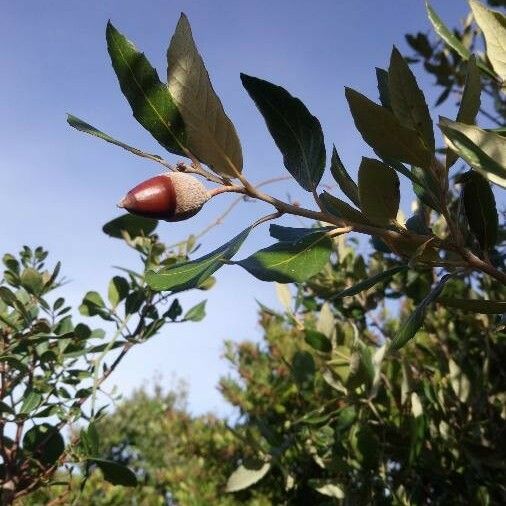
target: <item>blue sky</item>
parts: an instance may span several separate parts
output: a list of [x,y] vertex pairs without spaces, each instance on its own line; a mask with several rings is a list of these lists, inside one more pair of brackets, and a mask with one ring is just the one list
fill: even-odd
[[[340,1],[184,1],[94,0],[88,2],[15,0],[2,2],[0,29],[3,66],[0,105],[2,252],[16,251],[24,244],[49,248],[52,261],[63,260],[64,272],[71,281],[63,291],[75,305],[89,288],[104,292],[116,265],[137,267],[136,256],[119,242],[102,235],[101,224],[120,214],[115,206],[120,197],[138,182],[160,172],[159,167],[103,142],[70,130],[64,116],[69,111],[120,140],[175,161],[134,120],[120,90],[105,47],[105,26],[108,19],[146,54],[164,80],[166,47],[182,10],[187,14],[214,85],[242,139],[246,175],[254,182],[284,174],[281,158],[253,104],[240,84],[240,71],[275,82],[303,100],[323,125],[328,153],[334,142],[350,172],[355,175],[361,156],[371,154],[354,127],[344,97],[344,86],[351,86],[376,100],[374,66],[387,66],[392,44],[406,52],[404,33],[429,30],[422,0]],[[162,334],[134,350],[109,381],[125,393],[160,374],[168,386],[174,375],[190,383],[190,409],[199,413],[212,409],[228,413],[215,386],[228,367],[221,357],[223,339],[259,339],[255,299],[278,308],[273,285],[254,280],[238,267],[226,267],[218,273],[218,285],[210,293],[192,292],[180,297],[186,308],[209,296],[208,316],[202,323],[167,326]],[[187,222],[160,225],[160,237],[170,244],[206,227],[234,197],[220,195],[198,215]],[[201,251],[210,251],[270,209],[263,204],[245,204],[222,225],[204,238]],[[433,0],[433,7],[452,26],[467,12],[467,3],[461,0]],[[270,242],[266,227],[252,235],[238,259]],[[268,190],[282,197],[307,199],[303,192],[291,184],[279,183]],[[420,84],[427,92],[429,102],[434,104],[435,92],[430,79],[417,69]],[[432,113],[452,115],[451,104]],[[404,211],[409,211],[409,198],[403,200]]]

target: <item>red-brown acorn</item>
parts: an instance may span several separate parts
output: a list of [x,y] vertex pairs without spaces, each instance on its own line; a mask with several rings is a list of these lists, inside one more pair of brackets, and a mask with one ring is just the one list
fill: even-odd
[[200,181],[191,175],[179,172],[169,172],[151,178],[139,184],[129,191],[118,204],[119,207],[124,208],[129,212],[140,216],[168,221],[178,221],[187,219],[196,214],[210,197],[206,188]]

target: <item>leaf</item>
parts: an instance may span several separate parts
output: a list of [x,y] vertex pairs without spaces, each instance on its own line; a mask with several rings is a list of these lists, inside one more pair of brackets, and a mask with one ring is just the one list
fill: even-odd
[[360,206],[357,184],[353,180],[348,173],[341,160],[334,145],[332,153],[330,170],[335,180],[343,192],[356,206]]
[[315,361],[310,353],[301,351],[297,351],[294,355],[292,361],[292,372],[295,380],[299,387],[304,390],[312,388],[316,371]]
[[416,132],[403,126],[390,110],[376,104],[363,95],[350,88],[346,88],[345,93],[356,127],[364,139],[377,153],[380,157],[392,159],[416,165],[426,169],[430,168],[433,154],[425,148]]
[[399,179],[395,171],[390,167],[375,159],[363,158],[359,168],[359,185],[360,207],[365,216],[373,223],[380,226],[387,226],[395,222],[399,207],[400,197],[399,184]]
[[152,271],[148,271],[146,275],[146,282],[153,290],[160,291],[170,290],[174,293],[191,289],[197,287],[221,267],[224,263],[232,258],[237,252],[244,241],[251,231],[252,227],[248,227],[234,238],[214,251],[204,256],[199,259],[174,265],[156,272]]
[[158,221],[154,219],[142,217],[130,214],[125,214],[110,221],[103,226],[103,232],[110,237],[122,239],[124,238],[123,234],[126,232],[131,239],[141,236],[149,236],[156,228],[158,224]]
[[314,227],[310,228],[294,227],[288,227],[282,226],[275,224],[271,224],[269,228],[270,236],[281,241],[290,241],[288,242],[298,241],[306,237],[314,234],[318,234],[325,233],[331,231],[335,227]]
[[185,128],[183,120],[165,84],[160,81],[157,72],[151,65],[143,53],[139,52],[132,43],[125,38],[109,21],[107,25],[106,36],[108,51],[122,91],[130,104],[135,118],[145,129],[149,131],[158,142],[169,151],[176,154],[187,156],[185,145]]
[[464,60],[468,60],[471,55],[470,51],[468,50],[454,34],[453,32],[449,30],[427,1],[426,2],[426,8],[428,13],[428,17],[436,32],[442,40]]
[[41,273],[35,269],[30,267],[27,267],[22,271],[20,279],[21,280],[21,284],[29,293],[37,295],[39,294],[44,284],[44,282]]
[[62,436],[56,428],[47,423],[44,423],[40,425],[34,426],[27,431],[23,438],[23,451],[31,453],[33,457],[45,466],[50,466],[56,463],[65,450],[65,444]]
[[448,362],[449,370],[449,377],[451,386],[455,394],[462,403],[464,403],[468,400],[471,388],[471,384],[469,379],[463,372],[459,366],[454,360],[450,358]]
[[128,281],[124,278],[120,276],[114,276],[111,280],[109,284],[108,291],[108,298],[114,308],[124,299],[126,298],[129,292],[129,285]]
[[235,492],[246,489],[263,478],[267,474],[271,467],[270,463],[267,462],[262,464],[262,466],[257,469],[251,469],[247,468],[243,465],[240,465],[230,476],[227,482],[226,488],[226,492]]
[[283,88],[261,79],[243,74],[241,74],[242,83],[264,118],[270,133],[283,156],[284,165],[289,172],[305,190],[311,191],[317,187],[324,172],[326,156],[323,134],[319,120],[312,115],[301,100],[292,96]]
[[476,22],[482,31],[486,42],[486,50],[487,57],[496,73],[502,80],[506,80],[506,16],[500,12],[487,9],[485,6],[476,0],[470,0],[470,6],[475,18]]
[[376,68],[377,87],[378,89],[380,102],[383,107],[390,110],[392,109],[391,105],[389,88],[389,84],[388,82],[389,76],[387,71],[381,68]]
[[134,487],[138,484],[136,475],[132,470],[125,466],[109,460],[94,458],[89,458],[88,462],[96,464],[102,472],[105,480],[114,485],[120,485],[130,487]]
[[447,274],[440,279],[439,281],[418,305],[403,325],[400,330],[390,344],[390,350],[397,350],[401,348],[413,338],[422,325],[429,305],[436,300],[442,291],[446,282],[454,276],[451,274]]
[[167,83],[168,89],[183,118],[186,130],[187,146],[190,152],[214,171],[224,176],[237,177],[242,170],[243,161],[241,145],[234,126],[224,110],[221,102],[213,88],[202,58],[198,51],[193,38],[189,21],[182,13],[171,41],[167,53]]
[[319,273],[329,260],[331,249],[331,240],[325,233],[314,234],[295,242],[280,242],[258,251],[245,259],[236,263],[242,267],[258,279],[265,281],[275,281],[281,283],[302,282]]
[[285,284],[275,283],[275,288],[277,297],[279,301],[283,307],[286,313],[293,314],[292,303],[292,295],[289,287]]
[[80,313],[85,316],[93,316],[102,314],[105,308],[105,303],[99,293],[94,291],[88,291],[85,295],[81,304],[79,308]]
[[68,113],[67,118],[68,124],[74,128],[80,131],[99,138],[109,143],[113,144],[122,148],[138,156],[144,157],[147,156],[151,158],[160,158],[159,156],[152,154],[146,153],[134,147],[128,145],[124,143],[113,138],[107,134],[101,131],[79,118]]
[[[480,76],[476,63],[476,60],[473,54],[468,62],[466,80],[456,120],[458,122],[466,124],[474,124],[476,116],[479,110],[480,106],[481,83]],[[449,149],[448,148],[446,158],[446,167],[449,168],[454,164],[458,157],[454,152]]]
[[163,316],[168,318],[174,321],[181,315],[183,311],[178,299],[174,299],[169,308],[164,314]]
[[315,330],[309,329],[305,329],[305,339],[306,343],[314,349],[320,352],[325,353],[330,353],[332,350],[332,345],[330,340],[322,333]]
[[25,391],[25,396],[22,404],[20,408],[19,413],[23,415],[26,415],[35,410],[39,407],[42,401],[42,394],[32,390],[27,393]]
[[322,480],[311,480],[311,486],[318,492],[323,495],[334,498],[339,499],[345,499],[345,494],[341,487],[336,485],[331,482],[327,482]]
[[367,225],[371,225],[371,223],[362,213],[345,202],[324,191],[320,196],[323,206],[327,212],[338,218],[340,218],[352,223]]
[[388,72],[388,82],[390,102],[393,112],[403,126],[418,132],[422,139],[426,149],[432,152],[435,150],[435,144],[432,120],[423,93],[418,86],[416,79],[405,60],[397,49],[394,47],[391,54],[390,64]]
[[394,275],[407,269],[408,269],[408,265],[401,265],[379,273],[364,280],[351,287],[344,290],[335,295],[332,296],[332,298],[340,298],[352,296],[369,289],[379,283],[385,281],[390,280]]
[[506,302],[502,301],[483,300],[465,299],[459,299],[443,297],[439,297],[436,301],[446,307],[458,309],[467,312],[482,314],[502,314],[506,313]]
[[200,321],[204,319],[206,315],[205,306],[206,308],[206,300],[204,300],[187,311],[183,318],[184,321],[191,321],[196,322]]
[[492,132],[488,132],[478,127],[450,121],[445,118],[440,118],[440,127],[444,134],[447,145],[469,164],[473,168],[478,172],[491,181],[501,186],[506,188],[506,138]]
[[471,230],[477,239],[483,251],[489,251],[494,247],[497,241],[499,224],[498,217],[494,195],[488,181],[478,173],[471,171],[465,175],[463,186],[463,199],[465,212],[469,226]]

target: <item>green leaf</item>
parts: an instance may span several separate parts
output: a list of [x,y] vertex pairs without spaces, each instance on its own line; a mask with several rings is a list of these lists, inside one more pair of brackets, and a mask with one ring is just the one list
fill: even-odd
[[357,184],[353,180],[348,173],[341,160],[334,145],[331,160],[331,172],[335,180],[343,192],[356,206],[360,206]]
[[120,276],[114,276],[111,280],[109,284],[108,291],[108,298],[112,306],[115,307],[124,299],[126,298],[129,292],[130,287],[128,281],[124,278]]
[[412,182],[412,187],[415,194],[420,200],[424,204],[437,212],[441,213],[442,207],[439,199],[435,192],[439,192],[440,184],[435,178],[432,173],[415,166],[411,166]]
[[427,150],[416,132],[403,126],[391,111],[376,104],[363,95],[350,88],[346,88],[345,93],[356,127],[364,139],[375,151],[381,157],[413,164],[427,169],[430,167],[433,156],[432,152]]
[[178,299],[174,299],[169,308],[164,314],[163,316],[168,318],[174,321],[181,315],[183,311]]
[[469,226],[471,230],[477,239],[483,251],[489,251],[494,247],[497,241],[499,224],[498,217],[494,195],[488,182],[485,178],[478,173],[471,171],[465,175],[463,185],[463,199],[465,212]]
[[149,131],[158,142],[169,151],[176,154],[187,156],[187,152],[185,148],[185,129],[183,120],[165,84],[160,81],[157,72],[151,65],[143,53],[139,52],[132,43],[125,38],[109,21],[107,25],[106,36],[108,51],[122,91],[130,104],[135,118],[145,129]]
[[23,415],[26,415],[33,411],[34,411],[38,408],[42,401],[42,395],[36,391],[31,390],[26,393],[25,391],[25,396],[22,404],[20,408],[19,413]]
[[360,207],[365,216],[373,223],[380,226],[387,226],[395,222],[399,207],[400,200],[399,179],[395,171],[389,166],[375,159],[363,158],[359,168],[358,184],[360,200]]
[[345,202],[324,191],[320,196],[323,206],[327,212],[338,218],[354,223],[366,225],[370,225],[372,224],[362,213]]
[[35,269],[30,267],[27,267],[22,271],[20,279],[21,280],[21,284],[29,293],[37,295],[40,293],[42,288],[44,284],[41,273]]
[[68,113],[67,118],[68,124],[74,128],[80,131],[104,140],[109,143],[116,145],[138,156],[153,158],[161,158],[155,154],[146,153],[139,149],[128,145],[122,142],[117,140],[87,123],[83,120]]
[[330,353],[332,350],[332,345],[330,340],[322,333],[318,331],[310,329],[305,329],[305,339],[306,343],[314,349],[320,352],[325,353]]
[[307,352],[297,351],[294,355],[292,361],[292,372],[295,380],[299,387],[304,390],[312,388],[316,371],[316,368],[314,360],[311,354]]
[[88,462],[96,464],[102,472],[105,480],[114,485],[120,485],[130,487],[134,487],[138,484],[136,475],[132,470],[125,466],[109,460],[94,458],[90,458]]
[[440,279],[440,280],[417,306],[403,325],[398,333],[392,341],[390,345],[390,350],[398,350],[408,343],[415,335],[422,325],[429,305],[437,299],[441,293],[446,282],[454,276],[451,274],[447,274]]
[[84,297],[82,303],[79,307],[80,313],[85,316],[93,316],[101,314],[105,308],[105,303],[99,293],[94,291],[88,291]]
[[187,311],[183,318],[184,321],[192,321],[196,322],[200,321],[204,319],[206,315],[205,306],[206,308],[206,300],[204,300]]
[[226,492],[235,492],[246,489],[263,478],[267,474],[271,467],[270,463],[267,462],[262,464],[260,468],[251,469],[241,465],[231,474],[227,482],[226,488]]
[[460,299],[444,297],[439,297],[436,301],[446,307],[458,309],[467,312],[482,314],[502,314],[506,313],[506,302],[501,301],[466,299]]
[[260,79],[245,74],[241,74],[242,83],[264,118],[270,133],[283,156],[284,164],[288,171],[305,190],[311,191],[317,187],[324,172],[326,156],[323,134],[319,120],[311,114],[304,104],[281,87]]
[[103,226],[103,232],[110,237],[122,239],[124,238],[124,233],[127,233],[131,239],[141,236],[149,236],[156,228],[158,224],[158,221],[154,219],[142,217],[130,214],[125,214],[110,221]]
[[193,38],[189,21],[182,13],[167,52],[167,83],[168,89],[184,120],[187,139],[186,145],[191,153],[217,173],[229,177],[237,177],[242,170],[243,161],[241,145],[235,129],[231,121],[224,111],[222,104],[213,88],[202,58],[198,51]]
[[386,70],[376,67],[377,88],[378,88],[380,102],[382,106],[392,111],[389,88],[389,82],[388,84],[389,76]]
[[333,230],[333,227],[304,228],[300,227],[288,227],[282,226],[275,224],[271,224],[269,228],[270,236],[281,241],[295,242],[303,239],[311,235],[325,233]]
[[470,6],[475,18],[476,22],[482,31],[486,42],[486,50],[487,57],[496,73],[502,80],[506,80],[506,16],[500,12],[487,9],[485,6],[476,0],[470,0]]
[[160,291],[169,290],[173,292],[178,292],[197,287],[208,278],[235,255],[250,232],[253,227],[249,227],[234,238],[214,251],[204,256],[199,259],[175,265],[169,268],[165,268],[157,272],[149,271],[146,275],[146,282],[153,290]]
[[22,444],[24,452],[31,453],[33,458],[37,459],[43,466],[50,466],[56,463],[65,450],[65,444],[63,438],[56,428],[44,422],[43,424],[31,427],[24,435]]
[[329,260],[331,249],[331,239],[324,233],[311,235],[295,242],[280,242],[259,251],[245,259],[236,263],[241,266],[257,278],[266,281],[275,281],[281,283],[302,282],[319,273]]
[[340,298],[352,296],[362,292],[369,289],[379,283],[385,281],[390,280],[394,275],[407,269],[408,269],[408,265],[401,265],[379,273],[364,280],[360,282],[355,285],[344,290],[333,296],[332,298]]
[[471,55],[470,51],[465,47],[452,31],[450,31],[440,18],[427,1],[426,2],[426,8],[428,13],[428,17],[436,32],[442,40],[464,60],[468,60]]
[[506,188],[506,138],[492,132],[488,132],[476,126],[468,125],[451,121],[445,118],[440,118],[440,127],[444,134],[447,145],[469,164],[473,168],[482,175],[491,181],[505,188]]
[[418,86],[416,80],[407,63],[398,50],[394,47],[391,54],[390,64],[388,74],[388,81],[390,101],[393,112],[403,126],[419,133],[427,150],[433,152],[435,149],[435,144],[432,120],[423,93]]
[[[466,80],[458,112],[456,121],[465,124],[474,124],[476,116],[479,110],[480,106],[481,83],[480,76],[476,63],[476,60],[473,54],[468,62]],[[446,163],[447,169],[451,167],[459,157],[454,152],[447,148]]]

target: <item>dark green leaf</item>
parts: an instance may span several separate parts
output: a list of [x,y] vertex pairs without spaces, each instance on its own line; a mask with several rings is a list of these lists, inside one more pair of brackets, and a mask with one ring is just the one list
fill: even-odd
[[313,385],[316,368],[314,360],[310,353],[298,351],[294,354],[292,362],[292,370],[294,378],[300,388],[305,390],[312,388]]
[[407,269],[409,267],[406,265],[401,265],[379,273],[373,276],[362,281],[351,287],[344,290],[333,296],[333,298],[341,298],[355,295],[372,287],[378,283],[390,280],[394,275]]
[[382,106],[390,110],[392,109],[391,105],[389,87],[388,81],[389,77],[387,71],[381,68],[376,68],[377,87],[378,89],[380,102]]
[[28,292],[36,295],[39,294],[44,284],[41,273],[35,269],[30,267],[26,267],[22,272],[20,278],[21,284]]
[[137,478],[135,474],[132,470],[125,466],[109,460],[92,458],[87,461],[96,464],[101,470],[106,481],[114,485],[119,485],[131,487],[137,486]]
[[343,192],[356,206],[360,206],[357,184],[353,180],[348,173],[341,160],[335,146],[333,148],[331,160],[331,172],[335,180]]
[[276,144],[282,153],[285,167],[301,186],[308,191],[314,190],[320,181],[324,171],[326,158],[324,140],[321,126],[317,118],[313,116],[302,102],[288,93],[285,89],[263,80],[243,74],[240,75],[243,85],[265,119],[268,128]]
[[208,301],[204,300],[187,311],[182,320],[188,321],[192,321],[196,322],[200,321],[204,319],[206,315],[205,307],[207,302]]
[[139,123],[150,132],[157,141],[169,151],[173,153],[186,156],[185,147],[185,131],[183,119],[174,103],[166,85],[160,81],[157,72],[151,65],[143,53],[139,52],[132,43],[125,38],[109,21],[106,32],[108,51],[122,91],[130,104],[134,116]]
[[445,297],[438,297],[437,302],[447,307],[458,309],[463,311],[484,314],[502,314],[506,313],[506,302],[501,301],[466,299],[457,299]]
[[156,228],[158,224],[158,221],[154,219],[137,216],[130,214],[125,214],[107,223],[103,226],[103,232],[111,237],[123,239],[123,233],[127,232],[131,239],[140,236],[149,236]]
[[345,202],[324,191],[320,196],[323,205],[326,211],[338,218],[340,218],[353,223],[368,225],[372,224],[362,213]]
[[389,349],[396,350],[401,348],[405,345],[413,338],[422,325],[429,305],[437,299],[443,290],[445,284],[453,275],[448,274],[442,277],[439,281],[418,305],[403,325],[398,333],[392,341]]
[[129,292],[129,285],[128,281],[124,278],[120,276],[114,276],[111,280],[109,284],[108,292],[108,296],[109,300],[113,307],[116,307],[119,303],[121,301],[126,298]]
[[168,318],[174,321],[181,315],[183,311],[178,299],[174,299],[169,308],[164,314],[163,316]]
[[391,111],[376,104],[363,95],[349,88],[345,89],[346,96],[355,124],[365,141],[377,152],[380,157],[413,164],[428,169],[431,164],[433,154],[425,148],[417,133],[410,129],[403,127]]
[[45,466],[50,466],[57,462],[59,458],[65,450],[65,444],[62,436],[56,428],[44,422],[43,424],[30,428],[25,434],[23,438],[23,448],[24,452],[32,453],[32,457]]
[[275,281],[281,283],[302,282],[319,273],[329,259],[331,251],[331,240],[323,233],[311,235],[295,242],[280,242],[258,251],[246,259],[236,262],[242,267],[259,279],[266,281]]
[[38,392],[31,390],[26,392],[21,406],[19,412],[21,414],[26,415],[38,408],[42,401],[42,395]]
[[156,291],[169,290],[173,292],[178,292],[197,287],[208,278],[236,254],[242,244],[251,231],[252,227],[246,229],[224,245],[212,252],[196,260],[175,265],[171,267],[163,269],[157,272],[149,271],[146,275],[146,281],[151,288]]
[[332,351],[332,345],[330,340],[322,333],[315,330],[309,329],[305,329],[305,339],[306,343],[314,349],[320,352],[324,353],[328,353]]
[[369,221],[377,225],[383,226],[387,226],[393,223],[396,219],[400,201],[399,180],[395,171],[390,167],[377,160],[366,158],[362,158],[359,170],[359,186],[360,206],[362,211]]
[[325,233],[331,231],[333,227],[304,228],[292,227],[288,227],[282,226],[275,224],[271,224],[269,228],[270,236],[280,241],[296,242],[310,235],[317,234]]
[[427,150],[433,152],[435,149],[435,144],[432,120],[423,93],[418,86],[416,80],[407,63],[395,46],[391,54],[388,80],[390,101],[393,112],[403,126],[410,129],[417,131],[421,137]]
[[465,179],[463,183],[463,199],[465,211],[468,223],[471,230],[477,239],[483,251],[488,251],[494,247],[497,241],[498,231],[498,215],[494,195],[487,180],[477,172],[471,171],[465,175]]
[[87,316],[93,316],[98,315],[102,313],[105,307],[105,303],[99,293],[94,291],[86,292],[86,294],[79,309],[81,314]]

